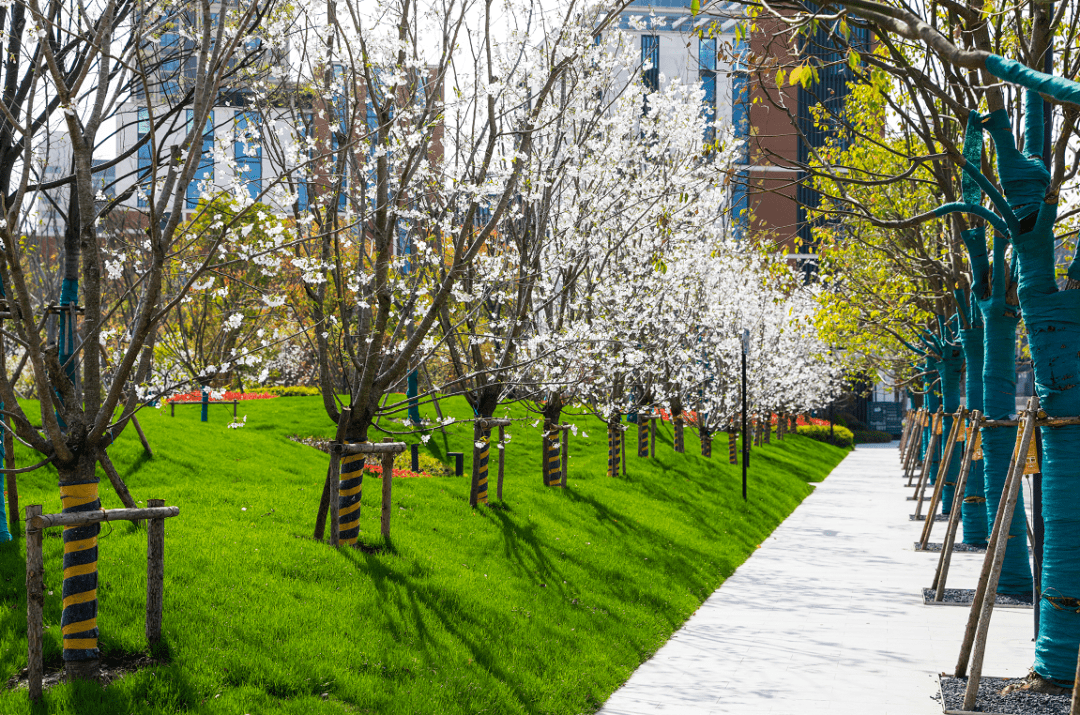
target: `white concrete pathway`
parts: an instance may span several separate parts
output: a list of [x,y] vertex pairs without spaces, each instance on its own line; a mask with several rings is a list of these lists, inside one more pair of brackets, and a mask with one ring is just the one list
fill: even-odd
[[[938,555],[912,550],[922,524],[908,521],[914,502],[906,501],[895,443],[887,448],[860,448],[851,453],[781,526],[704,604],[654,657],[642,665],[602,708],[601,715],[638,715],[673,712],[684,715],[782,713],[786,715],[927,715],[943,712],[932,696],[937,692],[937,673],[954,669],[968,612],[966,608],[922,605],[921,588],[930,584]],[[992,621],[984,673],[989,676],[1024,676],[1034,656],[1032,611],[997,608]],[[948,583],[953,588],[975,588],[982,555],[956,552]],[[937,523],[933,540],[942,541],[945,524]]]

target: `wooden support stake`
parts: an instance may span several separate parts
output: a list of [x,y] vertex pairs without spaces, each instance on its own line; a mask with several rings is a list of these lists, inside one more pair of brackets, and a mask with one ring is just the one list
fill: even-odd
[[951,513],[946,534],[939,557],[937,566],[931,588],[935,591],[934,602],[943,602],[946,581],[962,511],[966,486],[970,473],[977,441],[974,437],[982,414],[978,410],[971,412],[972,432],[972,437],[966,440],[965,448]]
[[570,434],[570,429],[563,429],[561,436],[561,486],[565,488],[567,486],[568,468],[568,445]]
[[[337,504],[337,491],[336,480],[339,472],[335,473],[334,455],[332,455],[319,504],[314,532],[314,538],[320,541],[324,539],[326,517],[330,508],[331,496],[333,496],[334,503]],[[343,408],[339,415],[335,438],[335,442],[339,444],[343,442],[351,416],[351,408]],[[334,506],[335,514],[338,507]]]
[[932,432],[925,458],[923,461],[919,482],[916,491],[916,509],[915,514],[916,518],[920,516],[922,512],[922,505],[926,487],[929,483],[930,474],[933,461],[933,454],[936,450],[940,435],[936,434],[936,430],[932,428]]
[[919,464],[918,457],[921,445],[922,429],[922,422],[925,418],[925,410],[921,409],[917,413],[915,426],[913,427],[912,444],[907,454],[907,461],[906,474],[908,481],[907,486],[913,486],[914,482],[916,466]]
[[[954,673],[955,677],[964,677],[968,671],[968,666],[979,625],[984,600],[988,594],[995,558],[1000,544],[1004,554],[1004,545],[1007,540],[1008,525],[1002,521],[1008,506],[1009,495],[1018,490],[1020,479],[1013,480],[1013,474],[1021,472],[1026,455],[1026,451],[1020,457],[1018,445],[1012,454],[1006,479],[993,524],[986,554],[983,563],[965,631],[957,664]],[[993,591],[996,592],[997,578],[993,577]],[[1037,404],[1037,398],[1029,398],[1029,408],[1033,402]],[[1024,431],[1029,430],[1025,424]]]
[[[1020,493],[1028,447],[1035,432],[1035,418],[1038,411],[1038,397],[1029,397],[1023,435],[1014,452],[1011,467],[1012,482],[1007,494],[1001,496],[1006,504],[1001,514],[1001,522],[991,564],[989,577],[986,582],[971,658],[971,672],[968,678],[968,688],[963,694],[963,710],[975,710],[975,700],[978,695],[978,684],[983,676],[983,658],[986,654],[986,634],[990,627],[990,617],[994,615],[994,604],[997,600],[998,582],[1009,541],[1009,529]],[[988,548],[986,554],[990,556]]]
[[909,410],[907,416],[907,422],[905,426],[906,430],[906,436],[903,442],[903,457],[906,461],[914,441],[913,436],[918,433],[916,425],[920,424],[919,419],[921,416],[921,409],[918,410]]
[[1006,506],[1001,516],[1002,522],[997,542],[995,546],[991,571],[987,582],[981,607],[975,636],[970,669],[964,701],[964,710],[974,710],[981,675],[989,625],[996,599],[996,590],[1008,542],[1008,531],[1019,495],[1022,479],[1022,475],[1030,442],[1033,437],[1036,408],[1032,403],[1037,403],[1037,398],[1032,396],[1029,400],[1028,417],[1023,428],[1023,435],[1014,459],[1011,487],[1007,494]]
[[233,401],[234,413],[234,423],[238,415],[237,413],[238,411],[238,400],[234,399]]
[[[18,517],[19,509],[19,503],[17,481],[17,475],[12,473],[6,474],[6,486],[8,494],[8,508],[10,532],[13,538],[17,538],[19,531],[19,521]],[[8,459],[5,458],[5,464]],[[8,468],[13,468],[9,465]]]
[[501,425],[498,428],[498,437],[499,441],[498,450],[498,468],[497,475],[496,496],[499,501],[503,501],[503,487],[504,477],[505,455],[505,427]]
[[[381,532],[384,539],[389,539],[390,535],[392,500],[392,491],[393,469],[395,454],[390,452],[383,453],[381,462],[382,466],[382,499],[381,522]],[[389,439],[386,441],[393,441]]]
[[43,602],[44,596],[43,575],[42,531],[34,526],[34,519],[42,514],[42,505],[31,505],[26,507],[26,551],[27,626],[28,646],[28,676],[29,698],[32,702],[38,700],[42,697],[43,658]]
[[1070,715],[1080,715],[1080,657],[1078,657],[1077,669],[1072,690],[1072,694],[1070,710]]
[[[330,536],[329,543],[334,549],[340,545],[340,467],[341,459],[340,454],[332,450],[330,458],[327,481],[327,490],[329,494]],[[318,539],[322,537],[322,529],[317,527],[319,532]]]
[[145,452],[149,457],[153,457],[153,451],[147,440],[139,422],[136,416],[132,415],[131,419]]
[[627,473],[626,470],[626,463],[627,459],[625,441],[625,432],[628,427],[624,427],[620,425],[619,439],[620,443],[621,465],[621,469],[622,477],[625,478]]
[[902,465],[904,461],[906,444],[907,437],[910,429],[910,410],[904,417],[901,434],[898,447],[898,457]]
[[920,547],[923,551],[927,549],[935,518],[937,509],[941,501],[947,481],[948,474],[959,433],[962,428],[964,414],[967,410],[962,409],[958,416],[954,418],[946,444],[944,458],[939,467],[938,478],[920,540]]
[[109,480],[112,486],[126,508],[132,509],[136,509],[137,505],[119,474],[105,451],[99,452],[99,461]]
[[652,458],[655,457],[655,445],[656,423],[656,418],[654,415],[649,417],[649,436],[648,457]]
[[170,408],[170,415],[171,417],[175,417],[175,404],[174,402],[170,400],[169,402]]
[[[145,631],[148,645],[153,646],[160,641],[163,603],[164,567],[164,518],[149,519],[148,531],[147,574],[147,593]],[[165,507],[165,501],[161,499],[148,499],[148,507]]]

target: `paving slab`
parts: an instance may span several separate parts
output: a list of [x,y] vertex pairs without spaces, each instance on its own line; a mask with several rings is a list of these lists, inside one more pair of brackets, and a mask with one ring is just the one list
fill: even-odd
[[[684,626],[603,705],[601,715],[650,715],[667,712],[700,715],[783,713],[787,715],[930,715],[943,712],[936,699],[938,673],[954,670],[968,612],[965,608],[938,608],[922,605],[922,588],[931,584],[938,554],[912,549],[923,524],[908,521],[910,506],[896,477],[902,472],[895,444],[854,450],[699,609]],[[983,672],[988,676],[1024,677],[1034,657],[1032,611],[1000,608],[993,616]],[[952,560],[948,587],[975,588],[982,555],[957,553]]]

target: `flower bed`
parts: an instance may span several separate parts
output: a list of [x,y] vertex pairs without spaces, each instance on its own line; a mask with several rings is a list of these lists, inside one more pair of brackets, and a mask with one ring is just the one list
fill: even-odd
[[[814,418],[798,415],[797,418],[797,425],[800,426],[814,425],[819,426],[829,426],[829,421],[824,419]],[[697,413],[689,410],[684,410],[683,417],[687,424],[693,425],[697,425]],[[670,421],[671,418],[670,411],[660,408],[657,411],[663,421]],[[771,414],[771,424],[777,424],[778,418],[778,414]]]
[[[274,399],[277,395],[265,393],[257,393],[247,392],[243,393],[229,391],[222,393],[224,395],[219,399],[214,398],[212,392],[209,402],[230,402],[234,400],[243,401],[247,400]],[[199,390],[194,390],[187,393],[177,394],[167,398],[166,402],[201,402],[203,393]]]
[[[432,478],[432,475],[426,472],[415,472],[409,469],[399,468],[393,468],[393,478]],[[369,473],[378,478],[382,478],[382,467],[378,464],[366,464],[364,470]]]

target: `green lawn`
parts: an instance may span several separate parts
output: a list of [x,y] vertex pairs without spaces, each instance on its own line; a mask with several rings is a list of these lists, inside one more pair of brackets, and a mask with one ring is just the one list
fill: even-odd
[[[421,713],[591,713],[684,622],[841,459],[846,451],[796,436],[753,451],[748,505],[741,500],[739,469],[726,464],[726,436],[717,439],[712,460],[700,458],[697,437],[687,429],[685,456],[672,452],[670,424],[658,430],[656,460],[628,456],[627,478],[606,477],[606,432],[596,418],[573,418],[582,431],[571,442],[569,489],[544,488],[539,470],[540,430],[529,420],[511,427],[504,504],[470,510],[468,478],[399,479],[394,483],[393,544],[377,554],[345,548],[336,551],[310,538],[327,464],[327,455],[285,439],[288,434],[334,435],[318,398],[282,398],[240,404],[248,426],[230,431],[231,407],[211,407],[210,423],[200,423],[197,407],[145,411],[141,421],[156,455],[146,460],[133,429],[126,431],[110,454],[136,499],[160,498],[180,507],[180,516],[166,522],[166,574],[163,631],[171,661],[125,677],[103,690],[95,684],[62,685],[47,691],[40,707],[30,708],[25,691],[0,691],[0,713]],[[143,650],[146,533],[129,524],[105,524],[100,539],[99,627],[103,654]],[[5,681],[26,665],[25,547],[22,538],[0,546],[0,677]],[[55,528],[46,535],[45,670],[60,667],[61,540]],[[41,503],[46,513],[61,511],[54,469],[19,476],[21,505]],[[361,542],[380,546],[379,479],[367,479],[361,521]],[[454,424],[430,440],[429,452],[465,451],[468,475],[472,425]],[[445,400],[443,411],[463,419],[472,413],[462,400]],[[102,474],[104,507],[121,506]],[[18,465],[30,464],[30,453],[18,451]]]

